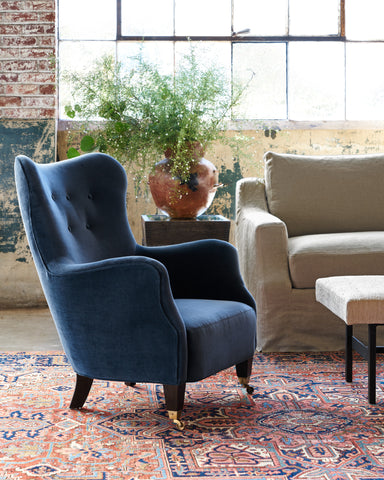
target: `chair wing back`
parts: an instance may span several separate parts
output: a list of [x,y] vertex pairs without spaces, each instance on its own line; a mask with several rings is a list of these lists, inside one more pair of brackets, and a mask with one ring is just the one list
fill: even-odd
[[129,226],[126,211],[126,197],[127,179],[123,167],[112,157],[99,153],[92,153],[69,160],[48,164],[37,164],[27,157],[18,155],[15,164],[15,175],[21,213],[34,260],[39,271],[46,268],[57,273],[63,263],[86,263],[114,257],[126,256],[134,254],[136,243]]

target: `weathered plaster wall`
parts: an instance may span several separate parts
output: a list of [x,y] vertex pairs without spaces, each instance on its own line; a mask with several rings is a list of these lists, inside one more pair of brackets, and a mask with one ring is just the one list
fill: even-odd
[[2,120],[0,124],[0,266],[0,308],[19,306],[39,305],[44,303],[43,296],[27,244],[18,207],[14,178],[14,162],[15,156],[21,154],[29,156],[39,163],[53,161],[55,157],[55,120],[28,121],[12,120],[6,121]]
[[[27,246],[18,211],[13,175],[14,156],[18,154],[25,154],[40,162],[55,161],[55,121],[47,119],[38,121],[24,120],[0,120],[0,292],[0,307],[9,306],[40,305],[44,301]],[[252,139],[240,158],[234,158],[227,147],[216,145],[205,155],[219,168],[220,180],[224,185],[218,192],[208,213],[220,213],[234,220],[236,180],[245,176],[263,176],[263,156],[266,151],[271,150],[282,152],[316,154],[335,154],[384,152],[384,130],[361,129],[349,130],[335,130],[315,129],[294,129],[278,131],[262,130],[243,132]],[[128,215],[133,232],[138,242],[142,242],[141,223],[141,214],[156,213],[156,209],[149,194],[142,193],[136,197],[131,180],[128,198]],[[65,136],[60,132],[58,146],[59,158],[65,158],[66,143]],[[234,222],[232,222],[232,230],[231,241],[234,242]]]
[[[346,154],[361,154],[379,152],[384,152],[384,129],[339,129],[308,128],[304,129],[289,129],[283,130],[263,129],[243,132],[244,136],[249,137],[249,144],[243,148],[242,155],[235,159],[227,146],[215,145],[205,156],[214,163],[219,170],[219,179],[224,185],[217,193],[212,205],[207,213],[222,214],[234,221],[235,214],[235,195],[236,181],[243,177],[250,176],[263,177],[263,156],[266,151],[271,150],[278,152],[301,154],[321,154],[325,155]],[[140,215],[145,214],[153,214],[157,211],[149,193],[135,196],[132,180],[129,184],[128,205],[128,214],[131,226],[136,239],[140,244],[142,240],[141,223]],[[58,132],[58,151],[60,159],[64,159],[68,146],[66,132]],[[234,242],[234,222],[232,222],[231,235],[231,241]],[[228,135],[235,135],[233,131]]]
[[[384,152],[384,129],[329,129],[313,127],[313,128],[298,129],[294,128],[282,130],[264,129],[253,131],[243,131],[244,135],[252,139],[240,158],[234,160],[227,148],[217,148],[206,156],[220,169],[220,181],[226,185],[219,190],[210,209],[211,213],[220,213],[234,220],[235,214],[235,186],[238,179],[244,177],[263,177],[264,173],[263,157],[265,152],[270,150],[283,153],[321,155],[356,154],[363,154],[379,152]],[[234,223],[232,220],[231,241],[234,242]]]

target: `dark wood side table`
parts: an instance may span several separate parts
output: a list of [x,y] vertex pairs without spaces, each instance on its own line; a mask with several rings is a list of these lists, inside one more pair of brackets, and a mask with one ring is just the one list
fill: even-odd
[[141,215],[142,223],[143,245],[148,246],[152,246],[167,245],[203,239],[217,239],[229,241],[230,225],[230,220],[220,215],[202,215],[194,219],[171,219],[165,215]]

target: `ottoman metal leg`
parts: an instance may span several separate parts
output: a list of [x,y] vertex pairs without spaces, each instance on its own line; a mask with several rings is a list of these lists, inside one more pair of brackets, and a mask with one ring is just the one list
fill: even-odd
[[352,353],[353,349],[352,344],[353,330],[353,326],[351,325],[346,325],[346,332],[345,355],[345,380],[348,382],[352,382],[353,361],[353,357]]
[[376,404],[376,325],[371,323],[368,327],[368,400],[370,404]]
[[352,353],[355,349],[368,363],[368,400],[370,404],[376,404],[376,353],[384,353],[384,347],[378,347],[376,344],[376,332],[377,324],[368,324],[368,345],[365,344],[357,338],[353,336],[353,325],[346,325],[345,361],[345,380],[348,382],[352,382],[353,372],[353,357]]

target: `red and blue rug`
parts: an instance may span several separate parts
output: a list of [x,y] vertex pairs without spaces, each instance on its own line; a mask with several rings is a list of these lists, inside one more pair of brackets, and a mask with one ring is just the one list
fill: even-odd
[[161,386],[144,384],[131,388],[117,382],[95,381],[84,410],[72,411],[68,408],[76,378],[62,353],[35,354],[0,354],[0,480],[48,479],[55,480],[173,480],[181,479],[239,480],[384,480],[384,368],[379,360],[377,390],[377,405],[369,405],[367,401],[367,364],[356,356],[353,384],[346,384],[344,380],[344,362],[342,353],[275,354],[256,354],[252,379],[255,390],[251,396],[238,386],[234,371],[230,369],[204,381],[187,385],[186,403],[183,418],[188,423],[184,431],[176,430],[168,419]]

